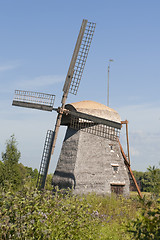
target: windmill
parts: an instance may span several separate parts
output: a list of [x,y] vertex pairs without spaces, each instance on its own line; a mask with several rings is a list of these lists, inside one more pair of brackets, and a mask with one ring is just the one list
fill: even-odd
[[[86,61],[96,25],[97,24],[83,20],[66,78],[63,89],[63,94],[61,102],[61,106],[57,108],[53,108],[55,95],[28,91],[16,90],[12,105],[48,111],[57,111],[57,118],[54,131],[50,130],[47,131],[37,183],[37,189],[44,189],[49,166],[50,160],[55,148],[58,132],[61,124],[68,126],[62,148],[60,156],[55,173],[53,177],[53,186],[58,186],[61,188],[66,188],[70,187],[75,189],[75,193],[88,192],[94,190],[100,193],[104,193],[111,190],[120,193],[128,194],[129,184],[129,176],[127,171],[132,172],[128,161],[118,140],[121,127],[121,122],[119,114],[114,110],[101,104],[91,101],[84,101],[66,105],[66,101],[69,93],[76,95],[77,93]],[[131,174],[132,178],[136,183],[133,174]],[[106,175],[111,172],[110,178]],[[137,189],[140,195],[139,189],[137,184]],[[106,159],[110,156],[110,160]],[[82,191],[82,189],[86,189],[86,191]]]

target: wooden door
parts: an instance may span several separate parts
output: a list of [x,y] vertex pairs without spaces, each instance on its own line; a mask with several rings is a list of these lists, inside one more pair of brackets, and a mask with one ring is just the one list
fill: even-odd
[[111,185],[111,192],[116,194],[119,195],[123,195],[123,193],[124,185]]

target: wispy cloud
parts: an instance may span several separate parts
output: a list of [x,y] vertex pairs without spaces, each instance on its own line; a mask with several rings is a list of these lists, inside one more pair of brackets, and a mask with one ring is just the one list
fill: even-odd
[[14,64],[10,64],[0,65],[0,72],[2,72],[14,69],[18,67],[18,64],[12,63]]
[[8,80],[10,81],[3,81],[3,84],[0,89],[0,93],[6,94],[11,92],[16,89],[28,90],[30,89],[34,91],[35,90],[36,92],[36,89],[46,88],[52,86],[52,85],[60,82],[64,82],[65,78],[65,76],[63,75],[44,75],[40,76],[28,79],[23,79],[23,78],[19,80],[14,81]]
[[19,87],[23,88],[38,87],[36,86],[40,87],[47,86],[60,82],[64,81],[65,77],[66,76],[60,75],[42,75],[44,76],[40,76],[27,80],[23,80],[20,82],[19,83]]
[[118,111],[121,116],[122,119],[127,119],[129,122],[129,128],[135,131],[140,131],[147,132],[145,131],[155,132],[159,131],[160,117],[160,104],[157,102],[151,102],[153,103],[140,104],[127,106],[119,108]]

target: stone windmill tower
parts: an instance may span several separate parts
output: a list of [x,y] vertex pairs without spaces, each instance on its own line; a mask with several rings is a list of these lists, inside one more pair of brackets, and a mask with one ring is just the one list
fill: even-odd
[[[91,101],[76,102],[78,103],[67,104],[65,108],[73,112],[82,114],[82,118],[72,117],[69,115],[64,115],[61,124],[68,126],[62,148],[57,167],[53,177],[53,185],[62,188],[73,188],[74,193],[84,193],[95,192],[99,194],[104,194],[113,192],[121,194],[128,195],[130,183],[128,169],[124,161],[124,158],[121,151],[118,139],[121,126],[121,120],[119,114],[114,110],[102,104]],[[84,114],[90,116],[90,120],[84,119]],[[95,123],[95,116],[97,121]]]

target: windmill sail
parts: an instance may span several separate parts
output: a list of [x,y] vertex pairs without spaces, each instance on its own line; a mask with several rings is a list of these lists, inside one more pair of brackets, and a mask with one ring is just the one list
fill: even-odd
[[76,96],[79,86],[82,76],[84,68],[87,58],[89,50],[93,36],[95,29],[96,24],[91,22],[86,21],[88,20],[83,20],[80,31],[78,37],[74,52],[72,58],[67,75],[65,83],[63,89],[63,91],[68,93],[68,91]]
[[38,110],[51,111],[53,110],[54,101],[55,99],[55,95],[42,93],[38,92],[27,91],[19,90],[15,90],[15,93],[14,98],[12,104],[12,105],[22,107],[38,109]]
[[39,190],[44,188],[47,175],[49,164],[50,159],[51,155],[52,144],[53,142],[54,132],[52,130],[48,130],[47,133],[45,141],[44,148],[42,156],[41,165],[40,163],[40,168],[38,176],[37,185],[37,189],[39,189]]

